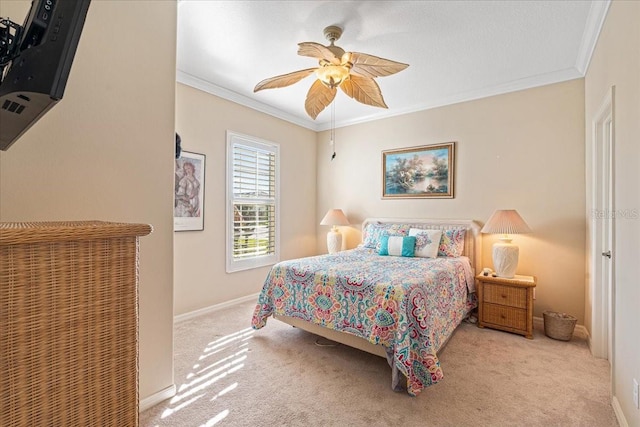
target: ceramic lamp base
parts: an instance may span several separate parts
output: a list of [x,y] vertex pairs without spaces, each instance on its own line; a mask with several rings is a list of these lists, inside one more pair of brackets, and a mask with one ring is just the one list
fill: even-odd
[[494,268],[498,277],[509,278],[514,278],[518,263],[519,253],[519,247],[509,242],[502,241],[494,243],[492,252]]
[[331,254],[341,251],[342,247],[342,235],[339,230],[335,229],[337,230],[332,230],[328,232],[327,237],[327,244],[328,252]]

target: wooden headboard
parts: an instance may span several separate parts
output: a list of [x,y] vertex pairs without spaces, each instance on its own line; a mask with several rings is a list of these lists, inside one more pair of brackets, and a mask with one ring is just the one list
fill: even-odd
[[366,238],[366,229],[368,224],[372,223],[379,224],[384,223],[403,224],[407,224],[414,228],[427,229],[440,229],[444,230],[451,229],[462,228],[466,229],[463,255],[469,257],[471,265],[474,269],[474,275],[479,273],[482,269],[482,235],[480,232],[481,226],[473,220],[439,219],[407,218],[366,218],[362,224],[362,241],[364,242]]

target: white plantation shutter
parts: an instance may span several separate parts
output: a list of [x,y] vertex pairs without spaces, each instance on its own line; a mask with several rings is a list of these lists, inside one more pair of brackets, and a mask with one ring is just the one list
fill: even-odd
[[258,267],[275,263],[278,258],[278,163],[279,146],[275,144],[228,131],[227,136],[227,201],[228,205],[227,220],[227,271],[229,272]]

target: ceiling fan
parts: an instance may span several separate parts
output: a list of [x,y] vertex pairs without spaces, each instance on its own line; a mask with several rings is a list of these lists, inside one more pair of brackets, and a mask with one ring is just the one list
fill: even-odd
[[326,46],[313,42],[305,42],[299,43],[298,55],[311,57],[319,59],[319,66],[269,78],[258,83],[254,88],[254,92],[266,89],[285,87],[296,83],[314,72],[318,78],[312,85],[307,95],[305,103],[305,110],[311,118],[316,119],[319,113],[334,100],[338,87],[350,97],[364,104],[384,108],[388,108],[384,101],[381,91],[374,78],[394,74],[407,68],[408,64],[401,63],[367,54],[355,52],[346,52],[334,43],[342,34],[342,28],[335,26],[329,26],[324,29],[324,34],[330,44]]

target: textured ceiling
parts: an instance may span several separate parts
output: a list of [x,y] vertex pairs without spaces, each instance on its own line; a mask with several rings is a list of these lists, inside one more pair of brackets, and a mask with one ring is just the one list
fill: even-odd
[[335,119],[337,127],[571,79],[583,77],[610,1],[246,1],[221,1],[181,0],[178,4],[178,38],[177,57],[178,81],[314,130],[325,130],[330,126],[331,107],[327,108],[314,120],[307,116],[304,107],[306,94],[315,78],[313,74],[292,86],[253,93],[254,85],[266,78],[318,65],[315,59],[297,55],[297,43],[311,41],[328,45],[322,31],[327,25],[338,25],[344,29],[342,36],[336,43],[347,51],[356,51],[410,64],[409,68],[394,75],[376,78],[389,109],[384,109],[360,104],[339,91],[335,101]]

